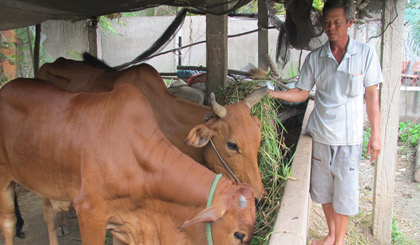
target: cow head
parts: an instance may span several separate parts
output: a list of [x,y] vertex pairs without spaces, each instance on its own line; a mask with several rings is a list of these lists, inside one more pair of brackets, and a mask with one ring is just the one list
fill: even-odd
[[[240,184],[234,186],[235,191],[220,194],[216,192],[211,206],[201,211],[191,219],[184,222],[184,224],[179,228],[184,229],[199,223],[204,224],[209,223],[211,227],[211,233],[206,234],[208,240],[210,235],[214,245],[215,244],[248,244],[251,239],[255,225],[256,219],[256,211],[253,191],[248,184]],[[194,232],[197,234],[198,230]]]
[[260,100],[266,94],[266,89],[261,89],[254,92],[243,101],[232,105],[222,106],[217,103],[212,94],[211,103],[213,113],[207,116],[204,123],[198,125],[191,129],[185,141],[188,145],[196,147],[204,147],[204,157],[208,167],[215,173],[220,173],[226,178],[235,180],[228,170],[223,164],[220,158],[222,158],[233,173],[240,182],[250,184],[254,191],[257,198],[263,199],[266,195],[262,182],[258,164],[258,151],[261,139],[260,124],[260,120],[256,117],[250,115],[250,110],[254,104]]

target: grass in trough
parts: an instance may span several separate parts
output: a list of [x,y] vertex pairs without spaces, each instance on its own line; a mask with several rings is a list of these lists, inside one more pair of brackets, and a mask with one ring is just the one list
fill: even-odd
[[[286,159],[290,150],[286,147],[283,136],[286,131],[277,116],[277,112],[280,106],[278,100],[271,100],[267,95],[251,109],[251,114],[257,116],[261,121],[261,128],[262,138],[258,155],[259,166],[263,183],[268,195],[265,201],[257,213],[257,221],[252,240],[250,244],[267,244],[275,222],[280,205],[283,193],[285,181],[290,175],[290,164],[292,159]],[[253,91],[258,86],[258,82],[249,82],[237,81],[232,83],[227,87],[222,90],[216,92],[216,99],[219,104],[224,105],[232,104],[241,101]]]

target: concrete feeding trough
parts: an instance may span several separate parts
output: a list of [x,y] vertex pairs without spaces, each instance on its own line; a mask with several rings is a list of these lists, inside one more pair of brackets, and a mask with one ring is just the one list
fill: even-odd
[[289,245],[305,245],[307,241],[311,202],[309,193],[310,175],[311,162],[312,142],[312,138],[306,135],[302,134],[307,123],[309,116],[313,109],[314,104],[313,100],[310,100],[306,109],[300,137],[299,138],[291,169],[292,173],[286,184],[284,194],[274,227],[271,235],[269,244],[272,245],[278,244]]

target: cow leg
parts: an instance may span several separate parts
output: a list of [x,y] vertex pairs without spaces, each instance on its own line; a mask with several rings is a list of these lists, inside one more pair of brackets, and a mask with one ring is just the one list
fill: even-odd
[[59,244],[58,241],[56,229],[54,219],[54,211],[51,203],[49,199],[43,199],[43,209],[44,219],[47,224],[49,239],[50,245],[57,245]]
[[16,218],[14,210],[14,193],[15,184],[9,178],[5,177],[0,174],[0,225],[3,237],[6,245],[12,245],[14,237],[16,233]]
[[24,220],[23,219],[19,208],[17,196],[16,191],[14,194],[14,202],[15,214],[17,219],[16,228],[16,237],[21,238],[21,239],[25,238],[25,234],[23,231]]
[[99,210],[94,210],[90,209],[90,204],[85,203],[78,205],[75,199],[74,205],[78,218],[80,233],[83,245],[96,244],[105,244],[106,228],[106,224],[108,218],[98,214],[103,213]]

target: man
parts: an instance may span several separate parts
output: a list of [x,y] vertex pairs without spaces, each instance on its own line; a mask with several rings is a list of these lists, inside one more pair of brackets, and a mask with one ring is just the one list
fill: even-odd
[[379,97],[377,87],[382,80],[382,76],[379,62],[374,50],[370,47],[349,37],[346,31],[354,24],[355,8],[354,0],[327,0],[323,8],[324,28],[329,40],[326,44],[310,53],[305,60],[296,88],[288,91],[268,91],[270,97],[293,102],[305,101],[309,97],[309,92],[316,84],[316,91],[314,109],[308,121],[306,130],[313,138],[311,178],[311,198],[322,205],[330,233],[322,239],[315,241],[311,244],[343,244],[349,217],[358,213],[359,192],[358,177],[363,141],[363,99],[366,99],[366,109],[371,128],[371,137],[369,141],[367,154],[371,156],[371,162],[376,159],[381,150]]

